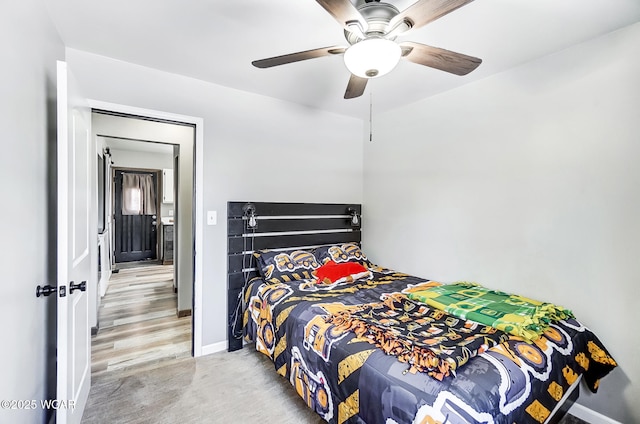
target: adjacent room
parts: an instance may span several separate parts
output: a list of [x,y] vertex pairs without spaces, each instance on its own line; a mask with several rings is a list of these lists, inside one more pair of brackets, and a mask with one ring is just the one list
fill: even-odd
[[[191,356],[192,347],[191,298],[187,289],[190,285],[179,282],[192,280],[177,273],[179,257],[174,257],[175,227],[186,225],[178,216],[177,197],[181,143],[187,145],[193,142],[193,132],[190,126],[149,121],[136,117],[94,112],[92,116],[92,130],[95,135],[98,158],[98,209],[99,269],[97,297],[91,304],[97,307],[92,311],[91,369],[93,376],[137,366]],[[186,216],[193,214],[190,206],[181,212]]]
[[[640,317],[634,296],[640,256],[640,170],[636,163],[640,153],[640,3],[636,0],[551,1],[457,0],[335,0],[215,2],[27,0],[2,6],[0,43],[7,64],[0,71],[3,197],[2,232],[10,242],[2,259],[6,289],[0,309],[7,348],[0,353],[2,369],[0,422],[191,422],[269,420],[285,422],[529,422],[627,423],[640,422],[640,340],[630,329]],[[500,333],[477,346],[438,347],[437,367],[410,360],[381,341],[379,330],[400,310],[437,308],[428,302],[433,293],[463,282],[545,303],[554,314],[535,337]],[[115,204],[113,177],[136,174],[156,190],[143,208]],[[139,218],[148,249],[117,244],[115,221]],[[446,320],[449,332],[476,327],[462,317]],[[324,304],[322,311],[292,304],[305,297]],[[324,275],[327,265],[350,270],[338,279]],[[495,382],[475,379],[495,369]],[[460,394],[464,389],[476,394],[477,404]],[[366,47],[372,47],[374,62],[365,62]],[[104,353],[120,345],[121,358]],[[116,344],[117,334],[135,336]],[[412,330],[397,330],[412,339]],[[244,408],[249,397],[256,408]]]

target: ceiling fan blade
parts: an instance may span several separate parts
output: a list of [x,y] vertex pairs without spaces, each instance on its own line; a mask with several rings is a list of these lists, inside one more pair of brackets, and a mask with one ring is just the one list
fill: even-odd
[[338,54],[342,54],[345,52],[346,48],[339,46],[334,46],[330,47],[327,47],[304,51],[284,55],[253,61],[252,63],[255,67],[262,68],[268,68],[280,65],[316,58]]
[[474,0],[419,0],[392,18],[389,24],[389,28],[393,29],[401,23],[406,21],[410,25],[411,29],[419,28],[473,1]]
[[362,32],[366,31],[368,27],[367,21],[364,18],[352,3],[348,0],[316,0],[319,4],[341,24],[347,30],[351,31],[352,29],[349,24],[357,23],[359,25]]
[[354,98],[359,97],[363,94],[367,84],[368,80],[367,78],[362,78],[352,74],[349,80],[345,94],[343,99],[350,99]]
[[403,57],[414,63],[426,66],[462,76],[467,74],[476,69],[482,63],[481,59],[435,47],[413,42],[403,42],[399,44],[407,53],[403,54]]

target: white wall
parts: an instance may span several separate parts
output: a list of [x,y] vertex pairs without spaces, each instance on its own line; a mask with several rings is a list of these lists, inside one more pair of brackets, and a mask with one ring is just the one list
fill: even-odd
[[228,201],[276,201],[357,203],[362,201],[362,121],[307,108],[285,102],[123,62],[68,48],[67,59],[87,96],[91,99],[196,117],[204,118],[204,151],[195,153],[204,157],[204,186],[195,188],[204,192],[204,210],[217,210],[218,225],[204,227],[204,252],[203,289],[203,345],[211,345],[226,341],[227,308],[226,303],[226,250],[226,205]]
[[[0,229],[4,242],[0,263],[2,274],[0,304],[0,335],[3,345],[0,351],[0,400],[45,399],[53,394],[55,387],[55,297],[35,298],[35,286],[50,283],[55,286],[55,176],[55,166],[47,160],[55,156],[55,118],[56,60],[64,58],[64,47],[46,13],[44,6],[40,0],[25,0],[3,4],[0,16],[0,48],[3,64],[0,68],[0,130],[3,151],[0,157],[0,195],[3,207],[0,213]],[[47,412],[38,408],[34,410],[14,410],[0,409],[0,422],[44,422]]]
[[557,303],[572,309],[579,319],[596,332],[621,366],[603,380],[598,395],[592,396],[583,390],[579,403],[624,423],[640,422],[640,339],[634,329],[640,317],[634,296],[639,285],[640,258],[640,54],[640,23],[506,72],[374,118],[374,142],[365,144],[364,246],[371,258],[380,264],[443,282],[467,280]]

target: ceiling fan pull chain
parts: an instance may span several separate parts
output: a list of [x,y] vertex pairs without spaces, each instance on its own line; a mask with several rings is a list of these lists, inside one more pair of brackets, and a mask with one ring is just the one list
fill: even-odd
[[370,101],[369,114],[370,132],[369,137],[370,135],[370,140],[368,141],[372,142],[372,131],[373,133],[372,126],[372,91],[370,91]]

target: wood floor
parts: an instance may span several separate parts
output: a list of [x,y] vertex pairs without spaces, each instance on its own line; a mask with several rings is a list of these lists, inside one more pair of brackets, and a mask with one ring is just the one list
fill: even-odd
[[122,269],[117,273],[112,274],[106,294],[102,299],[99,311],[99,333],[92,337],[92,375],[98,375],[118,370],[191,356],[191,317],[178,318],[176,313],[177,305],[177,297],[173,288],[173,265],[145,265],[145,266]]

